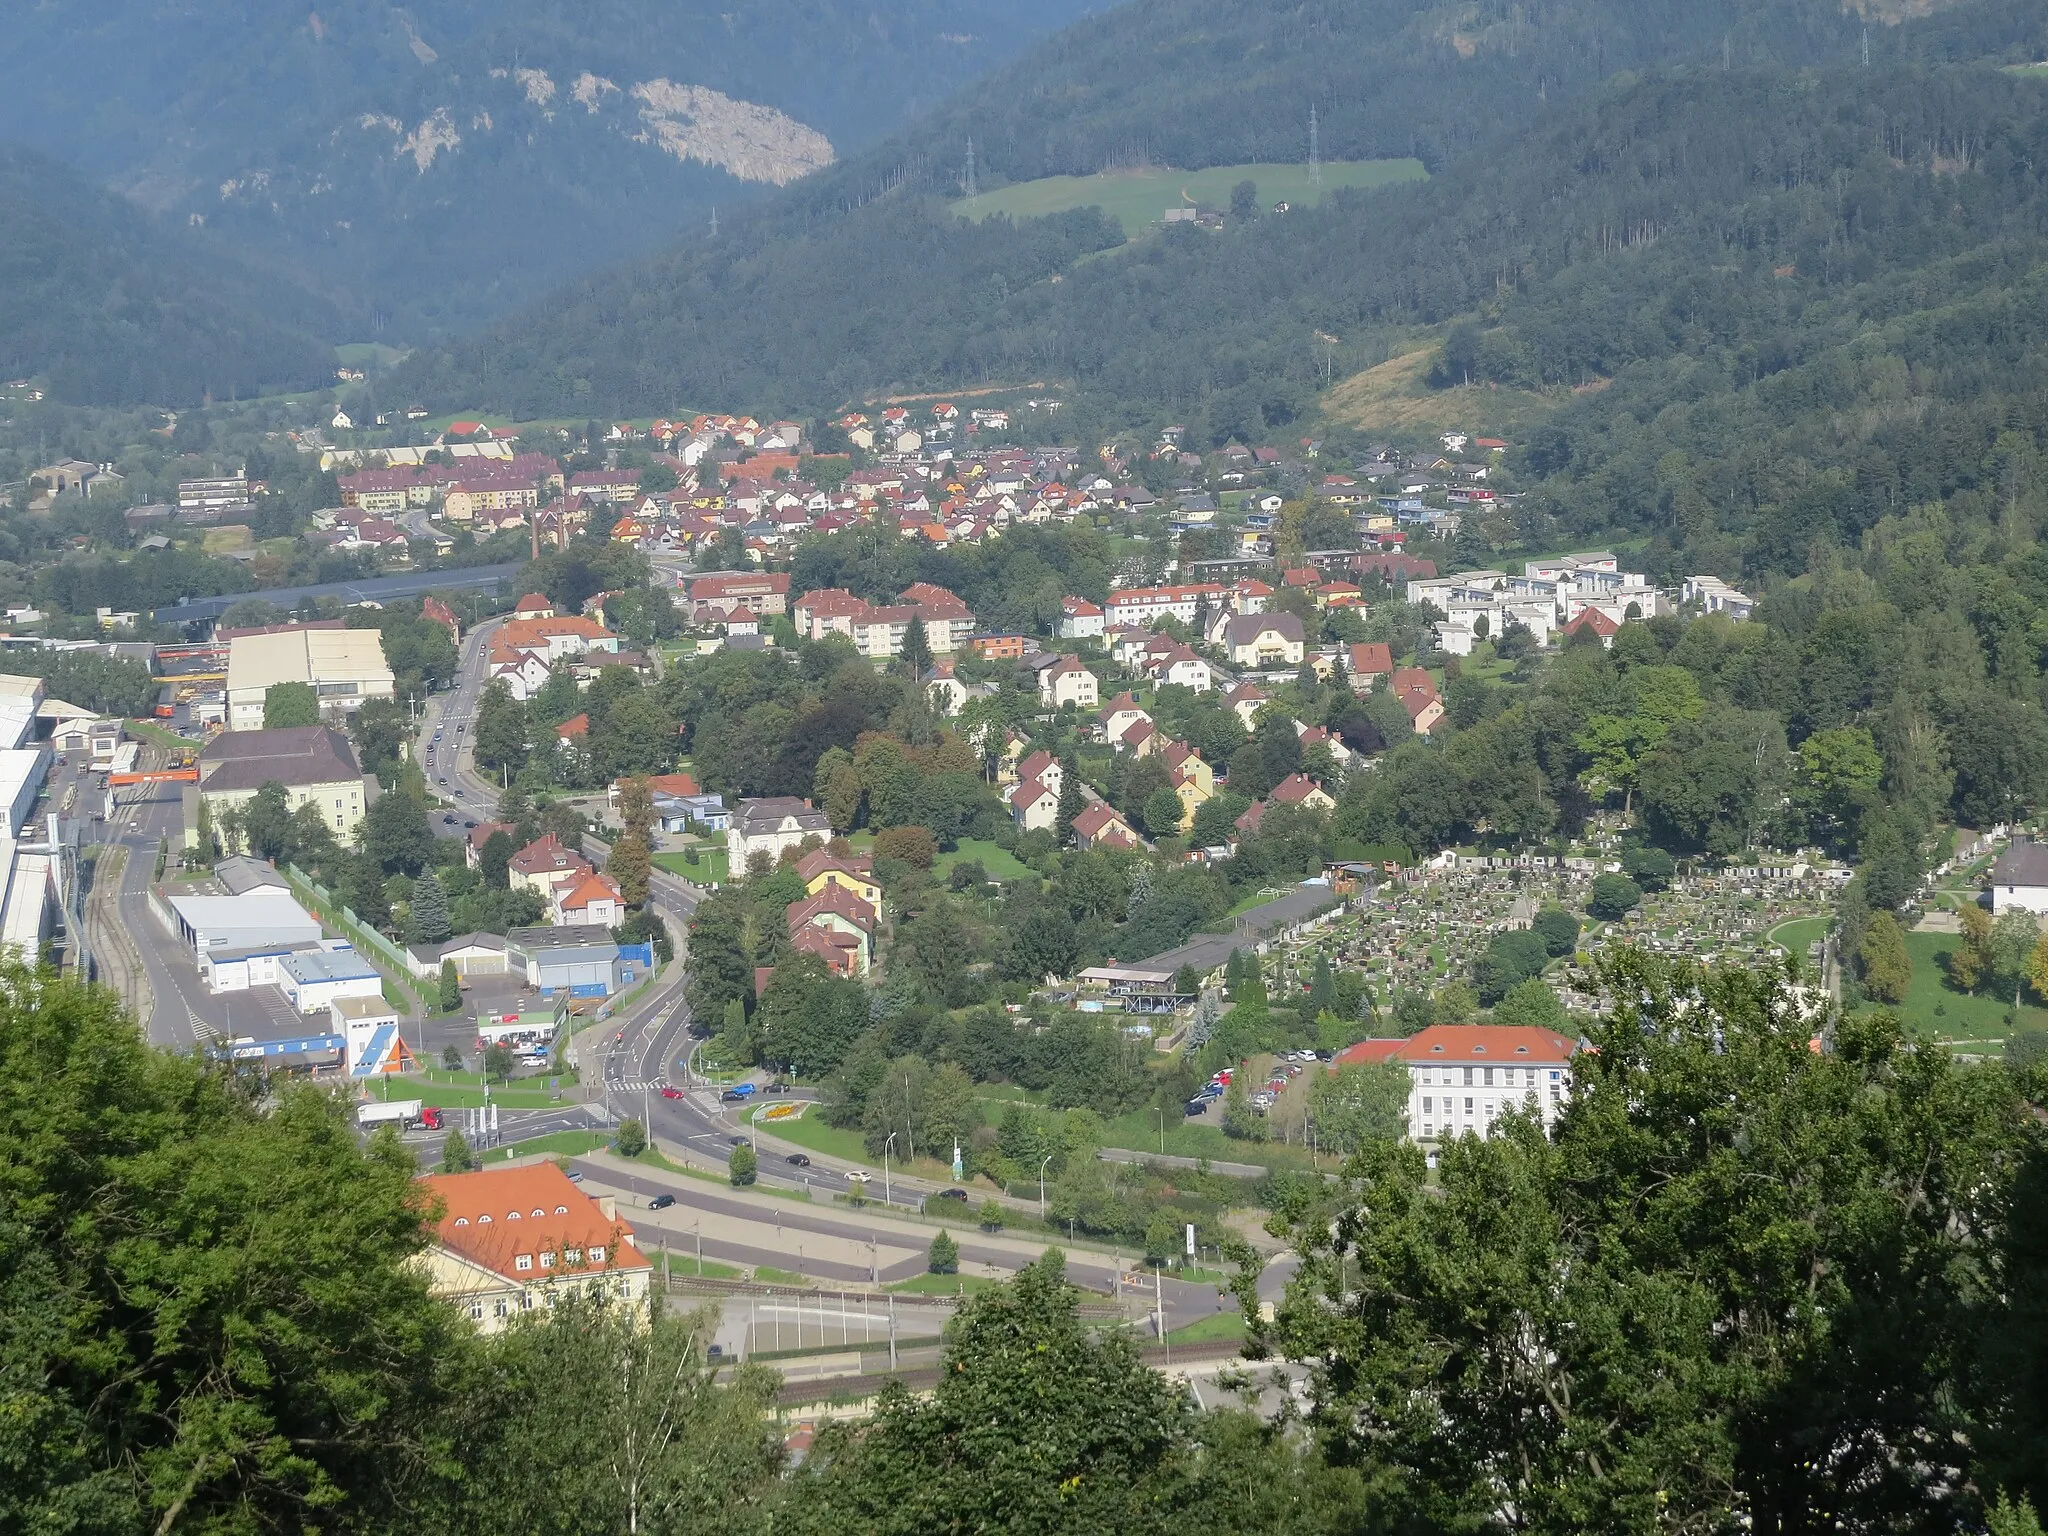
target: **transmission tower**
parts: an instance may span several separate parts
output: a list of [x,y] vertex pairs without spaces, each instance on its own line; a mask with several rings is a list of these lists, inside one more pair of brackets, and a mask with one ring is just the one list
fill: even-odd
[[966,144],[966,153],[964,191],[966,198],[974,199],[978,194],[974,142],[970,135]]
[[1319,149],[1319,127],[1316,107],[1312,103],[1309,126],[1309,150],[1308,179],[1311,185],[1321,185],[1321,173]]

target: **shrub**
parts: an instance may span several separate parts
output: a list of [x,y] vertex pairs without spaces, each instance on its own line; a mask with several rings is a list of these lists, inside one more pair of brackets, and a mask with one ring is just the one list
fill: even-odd
[[729,1181],[735,1187],[748,1186],[755,1183],[758,1175],[757,1157],[751,1145],[742,1143],[733,1147],[729,1157],[728,1168]]
[[959,1264],[959,1252],[957,1244],[943,1229],[933,1239],[928,1252],[928,1269],[930,1273],[944,1275],[957,1273]]
[[621,1123],[615,1142],[615,1148],[619,1155],[628,1158],[638,1158],[646,1149],[648,1144],[645,1128],[639,1119],[628,1119]]

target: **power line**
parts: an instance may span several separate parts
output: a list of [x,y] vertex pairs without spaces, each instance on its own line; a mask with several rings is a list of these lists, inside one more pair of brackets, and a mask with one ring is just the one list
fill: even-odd
[[965,196],[969,199],[975,198],[978,193],[974,141],[971,136],[967,138],[964,188]]
[[1312,102],[1309,123],[1309,150],[1308,179],[1311,185],[1320,185],[1322,181],[1319,148],[1319,127],[1317,109]]

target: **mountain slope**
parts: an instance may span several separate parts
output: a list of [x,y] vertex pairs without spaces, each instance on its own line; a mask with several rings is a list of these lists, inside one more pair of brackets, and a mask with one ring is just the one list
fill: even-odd
[[885,9],[844,0],[765,0],[748,6],[603,0],[567,9],[530,0],[341,1],[315,9],[112,0],[9,6],[0,65],[0,138],[33,145],[87,169],[157,210],[204,222],[300,269],[355,306],[358,324],[403,335],[476,319],[567,276],[621,256],[867,144],[1092,4],[1087,0],[897,0]]
[[[894,389],[947,389],[1041,377],[1066,379],[1115,426],[1187,421],[1216,438],[1261,432],[1305,413],[1336,369],[1367,366],[1402,330],[1501,302],[1614,254],[1661,249],[1710,266],[1725,263],[1724,230],[1766,211],[1742,257],[1861,239],[1861,226],[1842,227],[1823,190],[1843,177],[1871,177],[1881,200],[1951,170],[1955,145],[1979,143],[2001,112],[2031,112],[2031,81],[1947,59],[2040,57],[2043,10],[2011,0],[1980,3],[1876,37],[1830,6],[1671,6],[1663,32],[1647,24],[1651,7],[1559,0],[1510,37],[1480,27],[1470,51],[1442,42],[1434,12],[1382,0],[1330,0],[1267,19],[1230,1],[1154,0],[1074,27],[1015,68],[870,155],[798,185],[715,240],[692,240],[414,363],[406,386],[455,403],[530,414],[669,410],[679,401],[733,401],[766,410],[824,410]],[[1256,151],[1242,124],[1275,116],[1239,110],[1248,89],[1270,100],[1332,68],[1331,58],[1355,60],[1328,113],[1330,156],[1426,147],[1438,174],[1430,186],[1333,197],[1323,209],[1206,234],[1182,227],[1118,255],[1062,271],[1058,241],[1114,246],[1115,230],[1027,220],[1004,243],[945,209],[952,134],[971,126],[983,165],[1074,170],[1083,139],[1105,152],[1128,134],[1127,115],[1149,101],[1167,118],[1209,116],[1224,154]],[[1312,12],[1386,40],[1379,52],[1292,47],[1300,16]],[[1996,235],[1982,220],[1950,230],[1917,192],[1910,237],[1931,253]],[[1032,81],[1057,81],[1032,129],[1002,129]],[[1589,37],[1627,55],[1635,69],[1603,81],[1586,58]],[[1264,68],[1188,70],[1195,46],[1219,56],[1277,60]],[[1587,278],[1580,308],[1599,311],[1607,277]],[[1120,70],[1127,87],[1115,100],[1097,85]],[[1555,362],[1535,382],[1579,382]],[[1581,325],[1575,367],[1592,368]],[[1857,275],[1822,263],[1823,283]],[[1045,67],[1054,56],[1074,61],[1067,77]],[[1640,58],[1664,39],[1666,63]]]
[[335,324],[333,311],[290,286],[246,268],[216,242],[172,226],[32,152],[0,147],[0,377],[39,379],[53,399],[82,404],[174,406],[332,382],[333,349],[310,332]]
[[[1294,0],[1140,0],[1070,27],[888,141],[737,216],[718,239],[692,238],[602,281],[575,285],[415,369],[415,387],[447,400],[523,412],[669,408],[670,400],[742,397],[765,409],[820,408],[892,384],[939,388],[1072,368],[1069,336],[1048,325],[1042,295],[959,293],[979,269],[983,247],[934,201],[958,193],[971,137],[983,187],[1055,174],[1090,174],[1139,159],[1185,167],[1305,159],[1312,106],[1324,159],[1419,155],[1434,171],[1456,166],[1525,127],[1557,118],[1614,72],[1677,62],[1804,65],[1852,55],[1862,26],[1827,0],[1460,0]],[[886,346],[853,354],[834,349],[846,330],[836,306],[869,302],[901,273],[918,273],[913,302],[887,305]],[[1142,288],[1154,251],[1089,267],[1089,282],[1131,271]],[[820,308],[793,301],[815,290]]]

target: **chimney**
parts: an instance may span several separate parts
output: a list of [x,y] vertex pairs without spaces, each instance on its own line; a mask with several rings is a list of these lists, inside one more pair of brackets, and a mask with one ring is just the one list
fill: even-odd
[[617,1218],[616,1204],[615,1197],[608,1195],[597,1198],[602,1215],[609,1222],[615,1222]]

